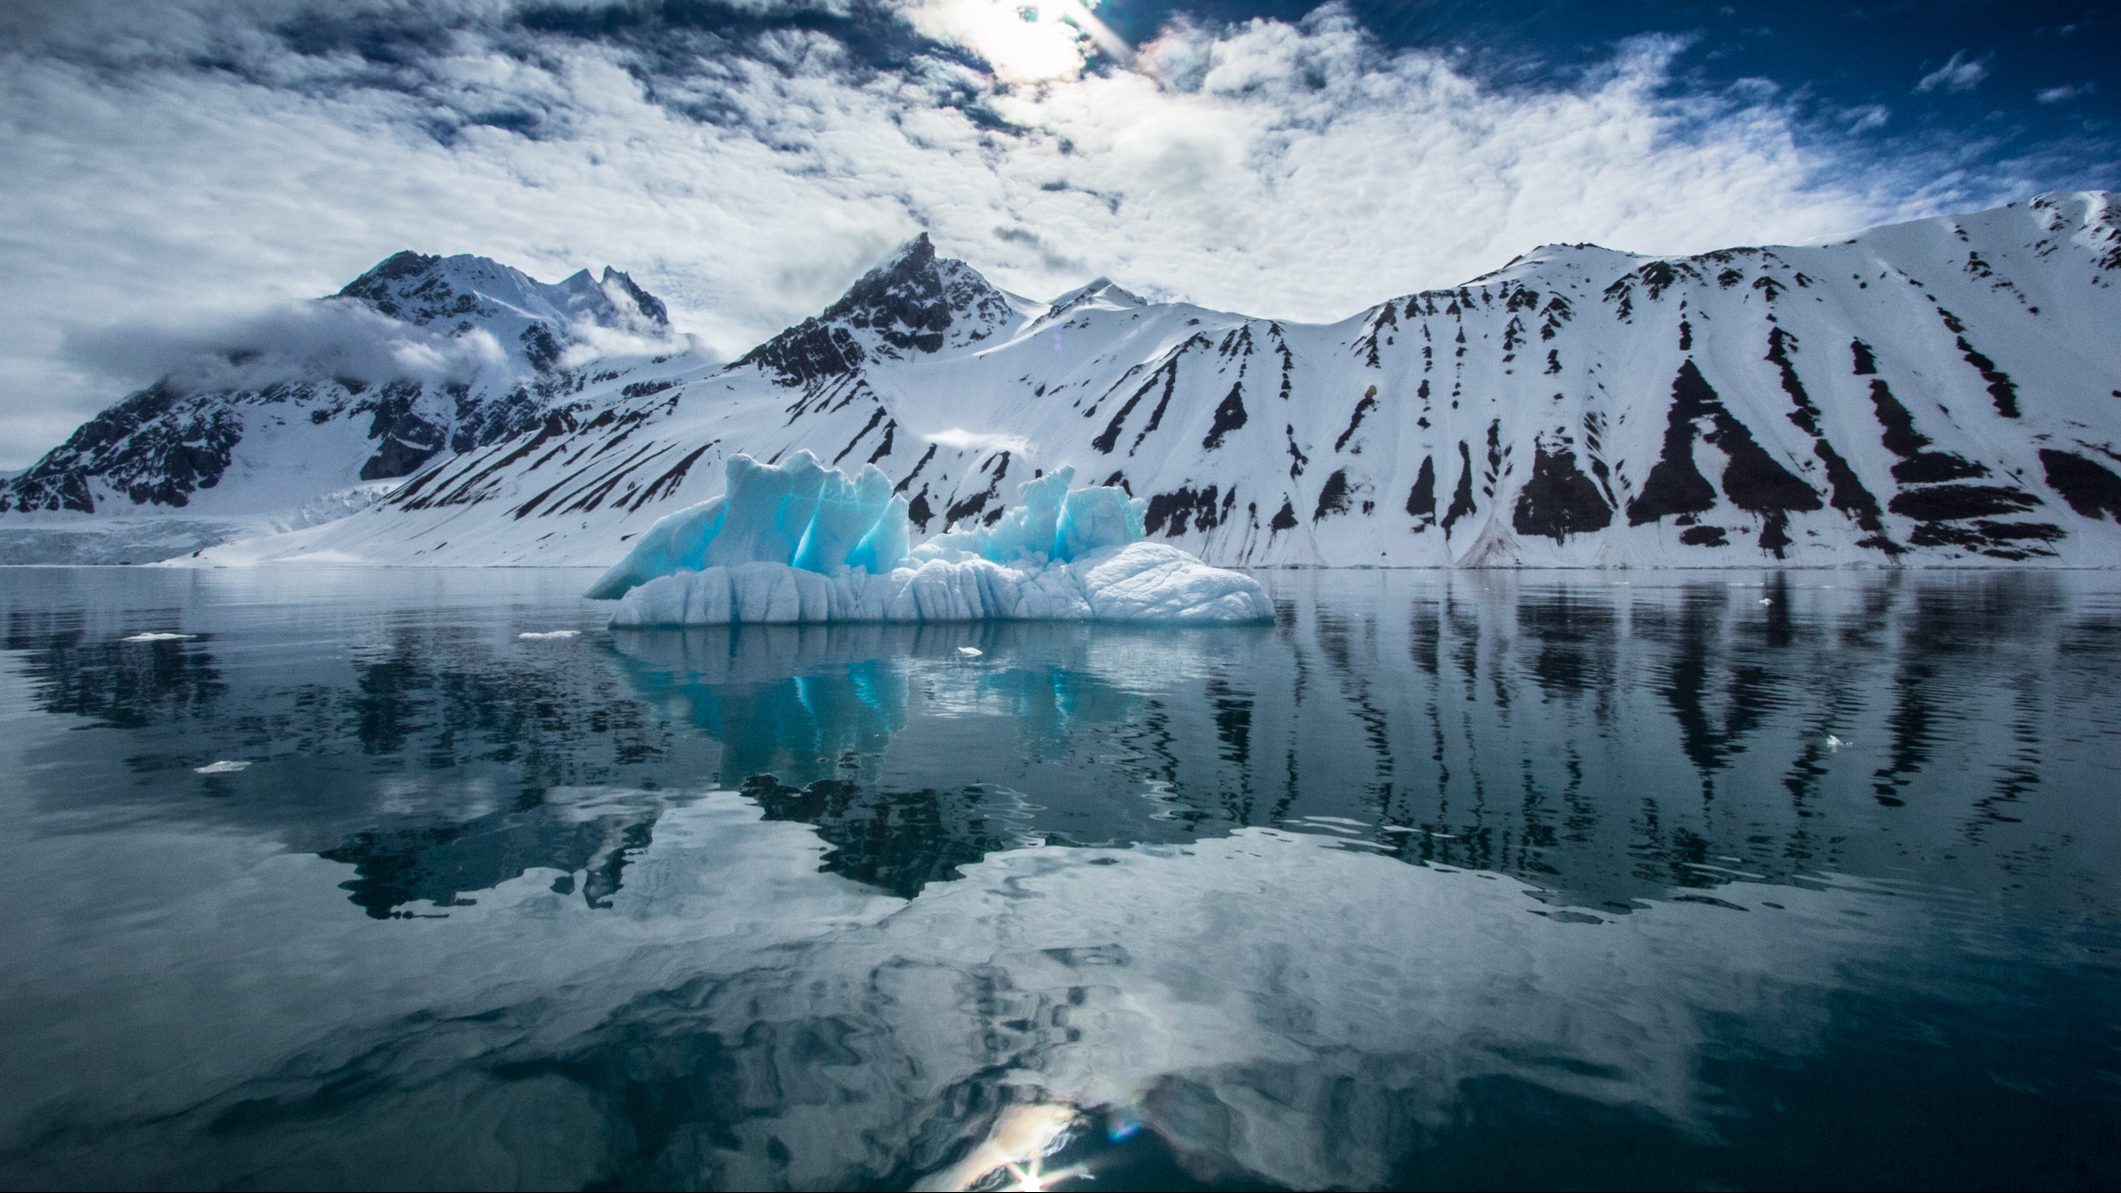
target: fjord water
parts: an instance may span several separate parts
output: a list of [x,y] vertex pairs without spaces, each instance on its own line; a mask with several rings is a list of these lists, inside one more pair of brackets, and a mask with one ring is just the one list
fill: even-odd
[[2105,574],[1267,572],[1274,626],[1167,631],[1050,624],[607,632],[578,572],[76,570],[0,571],[0,940],[0,1186],[882,1187],[1019,1180],[1001,1162],[1046,1149],[1045,1173],[1085,1170],[1102,1186],[2110,1186],[2121,1181],[2121,717],[2121,585]]

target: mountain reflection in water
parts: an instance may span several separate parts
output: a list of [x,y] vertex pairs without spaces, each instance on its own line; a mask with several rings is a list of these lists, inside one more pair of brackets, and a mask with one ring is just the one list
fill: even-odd
[[[1014,1105],[1063,1104],[1098,1116],[1069,1152],[1118,1184],[2111,1183],[2121,1170],[2099,1123],[2116,1110],[2114,757],[2121,756],[2121,598],[2094,580],[2046,575],[1269,573],[1277,624],[1183,631],[1025,624],[603,632],[574,575],[52,572],[0,578],[0,738],[18,832],[0,862],[20,965],[0,986],[20,1041],[0,1068],[0,1173],[13,1183],[905,1186],[961,1163]],[[194,638],[121,642],[159,628]]]

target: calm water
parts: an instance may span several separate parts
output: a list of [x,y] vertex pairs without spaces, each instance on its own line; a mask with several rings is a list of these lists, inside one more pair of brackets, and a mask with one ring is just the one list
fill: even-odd
[[1023,625],[608,633],[575,572],[280,573],[0,570],[0,1024],[0,1186],[1014,1186],[1003,1162],[1043,1152],[1043,1175],[1095,1186],[2110,1186],[2121,1177],[2121,581],[2105,576],[1267,574],[1281,613],[1275,627],[1180,632]]

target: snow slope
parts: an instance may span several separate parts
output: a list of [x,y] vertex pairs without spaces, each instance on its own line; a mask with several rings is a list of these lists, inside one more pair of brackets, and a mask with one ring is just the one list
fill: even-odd
[[982,525],[1010,510],[1018,483],[1065,466],[1145,500],[1147,532],[1217,564],[1474,566],[2005,565],[2110,566],[2121,558],[2121,238],[2110,194],[2076,193],[1874,230],[1839,243],[1650,258],[1583,245],[1543,247],[1463,286],[1393,298],[1335,324],[1303,325],[1142,299],[1103,279],[1047,304],[1003,292],[920,237],[856,283],[840,301],[725,367],[695,354],[626,363],[519,432],[430,463],[374,507],[329,525],[205,552],[218,563],[315,557],[399,563],[608,563],[656,518],[717,494],[724,460],[740,451],[770,462],[807,449],[833,467],[879,466],[923,535]]

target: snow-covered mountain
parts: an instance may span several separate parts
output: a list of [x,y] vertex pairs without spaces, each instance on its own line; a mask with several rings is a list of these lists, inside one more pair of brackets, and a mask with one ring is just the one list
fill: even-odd
[[1335,324],[1305,325],[1145,300],[1103,279],[1047,303],[1007,293],[918,238],[860,280],[834,305],[724,366],[696,354],[579,366],[566,400],[510,414],[518,427],[438,456],[374,506],[330,524],[206,552],[209,561],[302,558],[451,563],[608,563],[655,518],[717,493],[729,454],[777,460],[800,448],[842,468],[877,463],[927,534],[1000,518],[1022,482],[1063,465],[1146,499],[1149,532],[1221,564],[1441,565],[2114,564],[2121,561],[2121,228],[2108,193],[2080,193],[1874,230],[1840,243],[1650,258],[1583,245],[1543,247],[1462,286],[1393,298]]
[[[278,334],[282,341],[244,344],[176,371],[108,408],[21,474],[0,482],[0,510],[21,514],[165,515],[178,524],[242,526],[259,515],[299,524],[346,513],[429,461],[499,441],[539,425],[547,411],[572,404],[594,377],[587,365],[615,352],[670,340],[665,306],[624,274],[607,268],[600,279],[584,271],[555,284],[542,284],[514,269],[473,255],[441,258],[401,251],[333,295],[310,304],[295,319],[252,334]],[[80,529],[80,520],[48,517],[29,521]]]

